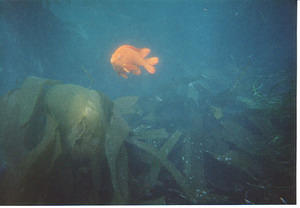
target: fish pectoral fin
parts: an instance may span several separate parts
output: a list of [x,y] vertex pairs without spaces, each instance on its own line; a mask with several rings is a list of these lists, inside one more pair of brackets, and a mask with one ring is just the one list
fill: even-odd
[[125,67],[123,67],[123,70],[127,73],[131,72]]
[[132,71],[136,71],[140,70],[138,66],[133,64],[124,64],[123,67],[126,72],[127,69],[128,72]]

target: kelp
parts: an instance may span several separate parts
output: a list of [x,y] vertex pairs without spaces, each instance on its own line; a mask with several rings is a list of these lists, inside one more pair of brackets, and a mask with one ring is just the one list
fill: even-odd
[[152,144],[156,147],[158,147],[162,146],[163,143],[165,143],[169,136],[168,132],[163,128],[155,129],[149,129],[149,127],[144,125],[141,125],[139,126],[133,130],[134,135],[130,138],[135,139],[143,140],[145,143]]
[[1,193],[0,204],[105,204],[128,203],[128,177],[127,152],[124,146],[124,140],[128,134],[128,125],[114,109],[111,101],[100,92],[69,84],[61,84],[57,81],[42,79],[35,77],[28,77],[21,88],[9,93],[0,99],[0,139],[1,147],[8,165],[8,169],[0,186]]
[[16,89],[10,92],[3,96],[0,100],[0,136],[1,140],[0,141],[1,147],[5,150],[14,150],[12,151],[6,151],[6,159],[9,164],[17,164],[26,152],[26,149],[23,143],[30,138],[28,138],[30,129],[28,125],[39,112],[37,111],[42,111],[42,109],[37,107],[41,100],[41,96],[44,90],[49,87],[57,83],[57,81],[42,79],[34,77],[28,77],[24,82],[20,89]]
[[150,171],[146,177],[146,181],[145,188],[151,189],[156,183],[158,179],[158,175],[162,167],[163,167],[171,174],[174,179],[186,196],[190,201],[195,202],[195,197],[193,192],[190,187],[187,179],[175,166],[172,162],[168,160],[168,156],[170,152],[171,152],[178,141],[182,134],[180,131],[175,131],[171,136],[159,150],[146,143],[142,142],[137,139],[130,139],[126,140],[126,141],[151,155],[153,158],[150,165],[151,167]]
[[123,145],[124,139],[128,136],[129,128],[125,120],[121,118],[121,116],[115,111],[111,120],[111,125],[108,131],[105,142],[105,150],[111,174],[112,182],[114,193],[113,203],[118,204],[123,204],[127,202],[129,194],[128,191],[128,186],[127,182],[128,178],[127,154],[126,150]]

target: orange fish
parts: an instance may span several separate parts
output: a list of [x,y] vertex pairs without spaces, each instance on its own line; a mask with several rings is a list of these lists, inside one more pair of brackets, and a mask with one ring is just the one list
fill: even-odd
[[125,78],[128,78],[127,74],[132,73],[136,75],[140,75],[141,71],[139,67],[142,66],[151,74],[154,74],[156,70],[155,70],[154,66],[158,63],[159,59],[158,57],[144,58],[152,51],[148,48],[143,48],[139,49],[134,47],[130,45],[122,45],[114,52],[110,60],[114,70],[118,72],[118,74]]

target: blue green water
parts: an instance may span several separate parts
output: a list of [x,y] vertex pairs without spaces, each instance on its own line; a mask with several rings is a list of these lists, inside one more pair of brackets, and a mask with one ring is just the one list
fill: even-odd
[[[296,0],[96,0],[39,0],[0,0],[0,95],[4,95],[10,90],[20,87],[24,79],[29,76],[34,76],[62,81],[101,91],[112,99],[124,96],[139,96],[141,105],[145,113],[152,112],[156,119],[149,124],[154,128],[164,128],[169,132],[179,129],[192,137],[195,144],[193,151],[194,158],[201,157],[207,172],[206,182],[210,193],[227,197],[215,199],[211,198],[201,201],[200,197],[196,203],[239,203],[295,203],[295,180],[294,171],[296,66]],[[122,44],[129,44],[139,48],[151,48],[150,56],[159,57],[155,75],[148,74],[143,68],[140,76],[130,75],[128,79],[124,79],[113,70],[110,61],[111,54]],[[251,159],[271,161],[269,168],[253,167],[254,186],[245,185],[246,181],[243,174],[239,174],[239,179],[214,175],[210,172],[217,172],[216,167],[222,167],[227,174],[240,171],[216,162],[215,166],[204,161],[215,161],[219,156],[236,149],[242,155],[252,154]],[[247,147],[246,141],[249,135],[238,132],[238,123],[255,137],[253,146],[257,145],[257,149],[249,149],[247,153],[243,152]],[[137,127],[143,123],[142,119],[134,117],[127,120],[133,127]],[[230,128],[233,133],[223,132],[224,136],[216,136],[211,133]],[[172,156],[174,164],[182,156],[175,151]],[[231,180],[240,187],[224,188]],[[268,193],[263,197],[254,195],[254,191]],[[202,153],[207,151],[214,154],[215,158]],[[235,196],[227,196],[224,192],[234,192]],[[222,161],[227,164],[230,159],[224,157]],[[226,142],[220,142],[217,138],[223,138]],[[283,178],[282,184],[275,182]],[[3,167],[0,162],[0,175]],[[260,166],[267,167],[264,161]],[[198,156],[196,148],[201,150]],[[181,203],[193,203],[188,200]],[[182,202],[174,199],[174,203]],[[236,123],[230,125],[231,120]]]

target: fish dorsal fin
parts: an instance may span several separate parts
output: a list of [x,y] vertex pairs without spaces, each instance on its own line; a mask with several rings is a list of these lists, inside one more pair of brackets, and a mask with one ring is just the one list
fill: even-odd
[[134,46],[128,45],[124,45],[121,47],[125,48],[129,48],[134,50],[135,51],[140,52],[140,49],[135,48]]
[[135,46],[128,45],[124,45],[121,47],[133,49],[135,51],[139,53],[140,53],[140,55],[144,58],[152,51],[148,48],[143,48],[139,49],[134,47]]
[[149,54],[151,50],[148,48],[143,48],[139,49],[139,52],[144,59],[148,54]]

